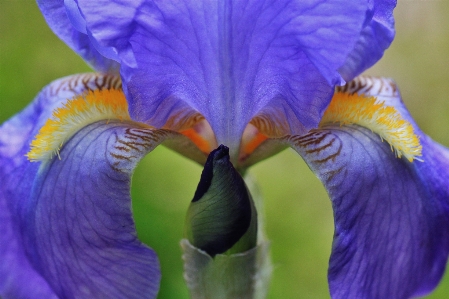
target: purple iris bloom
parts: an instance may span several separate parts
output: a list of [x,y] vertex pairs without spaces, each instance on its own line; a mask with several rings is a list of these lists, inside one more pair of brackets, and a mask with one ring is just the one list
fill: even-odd
[[403,104],[398,90],[392,80],[356,77],[380,58],[394,37],[392,10],[396,3],[388,0],[358,1],[200,1],[196,0],[170,1],[38,0],[39,7],[55,33],[100,73],[76,75],[60,79],[45,87],[31,104],[0,127],[0,297],[8,298],[155,298],[159,289],[160,271],[156,253],[137,239],[131,208],[130,187],[132,171],[141,158],[161,143],[200,163],[205,163],[208,153],[221,144],[227,145],[234,168],[243,171],[253,164],[289,146],[296,150],[325,185],[334,208],[335,232],[328,276],[332,298],[407,298],[427,294],[437,285],[445,269],[449,248],[449,152],[418,129]]

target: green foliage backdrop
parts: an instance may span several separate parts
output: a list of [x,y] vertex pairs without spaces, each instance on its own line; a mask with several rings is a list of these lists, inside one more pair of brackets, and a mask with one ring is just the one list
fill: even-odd
[[[272,244],[272,253],[274,272],[269,298],[328,298],[326,274],[332,239],[333,225],[332,210],[325,190],[298,155],[289,149],[253,167],[250,171],[258,180],[265,199],[266,229]],[[367,73],[374,75],[395,78],[403,95],[404,100],[421,128],[440,143],[449,146],[449,86],[448,82],[449,56],[449,1],[426,1],[401,0],[396,11],[397,38],[382,60]],[[192,197],[201,172],[201,167],[164,148],[158,148],[140,163],[133,178],[133,208],[140,239],[155,249],[160,256],[163,276],[159,298],[189,298],[182,277],[182,263],[179,242],[182,237],[184,216],[188,204]],[[56,78],[90,70],[79,57],[53,35],[46,25],[33,0],[0,0],[0,122],[4,121],[25,107],[34,97],[41,88]],[[446,275],[438,289],[427,298],[447,298],[449,293],[449,275]]]

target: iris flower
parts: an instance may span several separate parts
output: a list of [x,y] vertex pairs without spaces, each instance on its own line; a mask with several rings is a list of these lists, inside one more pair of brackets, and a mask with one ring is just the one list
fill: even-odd
[[396,85],[391,79],[357,77],[380,58],[394,37],[392,10],[396,1],[295,1],[291,0],[267,1],[172,1],[38,0],[38,4],[49,25],[57,35],[88,62],[98,73],[75,75],[56,80],[43,89],[30,105],[0,126],[0,297],[5,298],[155,298],[159,289],[160,271],[156,253],[137,239],[131,208],[130,187],[131,176],[138,161],[157,146],[163,144],[202,164],[210,152],[222,144],[229,148],[230,160],[238,172],[290,146],[299,153],[327,189],[334,211],[335,231],[328,275],[331,298],[407,298],[427,294],[437,285],[444,271],[449,249],[449,151],[433,141],[419,129],[405,108]]

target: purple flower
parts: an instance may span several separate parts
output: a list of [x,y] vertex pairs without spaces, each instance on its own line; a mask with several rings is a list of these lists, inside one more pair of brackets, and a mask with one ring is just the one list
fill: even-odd
[[203,164],[209,153],[220,144],[228,146],[234,167],[241,171],[290,145],[302,156],[326,187],[334,207],[335,233],[329,272],[330,291],[333,298],[408,298],[427,293],[435,287],[443,273],[449,249],[449,167],[449,151],[434,142],[419,130],[402,103],[396,86],[391,80],[356,77],[380,58],[394,37],[392,12],[395,1],[260,1],[134,1],[131,6],[127,1],[37,0],[41,10],[53,31],[101,74],[83,74],[60,79],[47,86],[28,107],[0,126],[0,260],[0,297],[5,298],[155,298],[159,287],[160,271],[156,254],[137,239],[130,204],[130,179],[135,166],[143,156],[162,143]]

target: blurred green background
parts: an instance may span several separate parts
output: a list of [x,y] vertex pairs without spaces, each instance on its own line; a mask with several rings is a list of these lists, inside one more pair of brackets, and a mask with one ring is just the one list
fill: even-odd
[[[333,231],[333,221],[331,207],[325,190],[298,155],[289,149],[251,168],[250,172],[257,178],[265,199],[266,221],[266,231],[272,242],[272,255],[274,270],[269,298],[329,298],[326,275]],[[392,46],[381,61],[367,73],[378,76],[392,77],[397,81],[405,102],[421,128],[436,140],[449,147],[449,72],[449,1],[412,1],[400,0],[396,12],[397,36]],[[179,242],[182,237],[184,216],[189,202],[193,196],[201,171],[199,166],[160,146],[140,163],[133,178],[133,208],[140,239],[154,248],[160,256],[163,277],[159,298],[189,298],[182,276],[182,263]],[[44,85],[60,77],[90,70],[79,57],[52,34],[33,0],[0,0],[0,122],[4,121],[25,107]],[[449,298],[449,275],[447,275],[434,293],[426,298]]]

